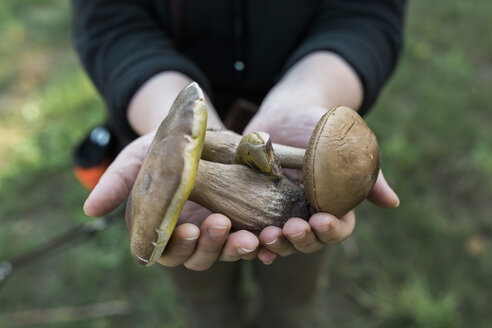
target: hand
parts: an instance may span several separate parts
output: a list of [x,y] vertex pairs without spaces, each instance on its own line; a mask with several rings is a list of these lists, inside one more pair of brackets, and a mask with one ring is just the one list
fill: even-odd
[[[206,209],[192,202],[187,202],[181,214],[174,232],[159,262],[163,265],[171,267],[182,264],[189,269],[199,271],[208,269],[216,260],[227,261],[235,261],[239,259],[252,259],[256,257],[259,240],[253,233],[244,230],[230,233],[231,221],[222,214],[213,214]],[[104,215],[110,212],[120,205],[128,197],[148,148],[155,133],[151,133],[135,140],[122,151],[107,170],[84,204],[84,210],[87,215],[96,217]]]
[[[264,262],[271,262],[277,255],[286,256],[299,252],[306,253],[311,253],[321,249],[327,245],[338,244],[349,237],[355,227],[355,214],[353,210],[342,217],[338,218],[327,213],[316,213],[307,221],[297,218],[290,218],[282,228],[272,226],[265,228],[258,237],[262,245],[258,253],[258,258]],[[327,110],[317,106],[309,106],[302,109],[297,108],[296,111],[289,111],[285,106],[282,112],[274,114],[264,107],[255,117],[247,127],[244,133],[255,131],[264,131],[270,134],[273,142],[293,146],[305,148],[315,125]],[[398,206],[399,202],[398,198],[394,192],[389,186],[380,170],[374,189],[367,198],[380,207],[391,208]],[[295,181],[302,181],[301,171],[287,170],[286,174]]]
[[173,267],[183,264],[186,268],[197,271],[207,270],[216,260],[227,261],[235,261],[239,259],[245,259],[250,260],[256,258],[256,251],[259,244],[258,238],[250,232],[244,230],[230,233],[231,221],[225,216],[221,214],[213,214],[206,209],[192,202],[187,202],[176,227],[168,244],[163,254],[158,262],[164,266]]
[[[355,212],[352,210],[342,217],[338,218],[327,213],[316,213],[307,221],[297,218],[292,218],[287,221],[283,228],[275,227],[271,226],[266,228],[260,233],[259,238],[261,243],[268,251],[260,249],[259,256],[261,261],[263,256],[269,259],[273,256],[270,252],[283,256],[287,256],[297,252],[310,253],[317,251],[323,248],[327,245],[332,245],[340,243],[349,237],[354,230],[355,222]],[[393,208],[399,205],[399,201],[396,195],[387,183],[381,171],[380,172],[374,188],[368,197],[370,201],[379,206],[385,208]]]

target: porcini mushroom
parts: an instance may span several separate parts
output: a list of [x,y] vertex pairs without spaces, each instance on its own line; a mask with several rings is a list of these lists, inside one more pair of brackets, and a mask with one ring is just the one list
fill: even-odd
[[[252,133],[257,138],[264,138],[264,144],[271,144],[276,157],[283,168],[303,169],[303,176],[304,190],[311,205],[316,211],[326,212],[341,217],[365,199],[373,187],[378,175],[380,164],[380,155],[377,140],[374,134],[368,127],[358,113],[346,106],[340,106],[332,109],[323,115],[314,130],[306,150],[270,142],[268,134]],[[249,142],[250,136],[241,136],[229,131],[207,131],[202,157],[210,160],[228,163],[235,161],[242,142]]]
[[230,218],[234,227],[257,231],[268,225],[282,225],[289,217],[309,218],[309,205],[301,188],[284,176],[279,179],[272,179],[244,165],[238,164],[223,164],[200,160],[206,128],[207,111],[202,91],[196,83],[192,83],[180,92],[172,106],[168,115],[161,124],[148,150],[128,200],[126,215],[127,224],[130,231],[130,245],[131,251],[137,262],[148,266],[155,262],[161,255],[171,235],[186,200],[191,200],[215,212],[222,213]]

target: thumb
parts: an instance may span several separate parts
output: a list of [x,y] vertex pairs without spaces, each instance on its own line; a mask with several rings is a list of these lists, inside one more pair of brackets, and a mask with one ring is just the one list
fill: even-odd
[[153,138],[153,132],[137,139],[127,146],[116,158],[103,175],[96,186],[92,191],[84,204],[84,211],[86,215],[96,217],[102,216],[110,212],[119,206],[128,196],[135,181],[148,148]]
[[385,178],[381,170],[380,171],[377,180],[372,190],[367,198],[373,203],[378,206],[384,208],[394,208],[399,206],[400,202],[398,197],[391,187],[390,187]]

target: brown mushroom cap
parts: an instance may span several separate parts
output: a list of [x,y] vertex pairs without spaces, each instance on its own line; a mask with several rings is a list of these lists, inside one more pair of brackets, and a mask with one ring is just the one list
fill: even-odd
[[[132,190],[127,204],[126,215],[127,224],[130,231],[130,246],[132,254],[139,263],[149,266],[159,258],[173,232],[180,213],[193,188],[206,130],[207,112],[203,93],[196,83],[192,83],[181,91],[172,106],[168,115],[161,124],[148,150]],[[162,161],[166,161],[166,165],[162,165]]]
[[367,126],[358,113],[348,107],[340,106],[331,110],[324,115],[318,123],[309,142],[304,159],[303,172],[304,189],[311,205],[318,211],[325,212],[341,217],[365,199],[373,187],[378,175],[380,164],[380,154],[377,140],[374,134]]

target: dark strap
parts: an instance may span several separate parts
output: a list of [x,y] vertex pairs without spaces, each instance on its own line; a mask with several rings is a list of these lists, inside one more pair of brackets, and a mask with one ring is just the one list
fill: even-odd
[[174,43],[177,50],[181,50],[184,46],[185,30],[185,0],[169,0],[169,5],[171,28],[171,33],[173,37]]

